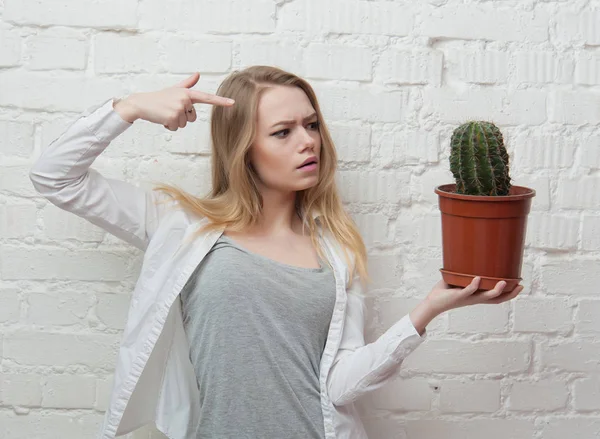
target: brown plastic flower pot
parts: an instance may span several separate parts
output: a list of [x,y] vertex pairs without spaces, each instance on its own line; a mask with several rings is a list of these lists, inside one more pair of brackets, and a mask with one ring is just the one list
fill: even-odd
[[519,186],[512,186],[508,196],[474,196],[455,193],[456,184],[448,184],[435,187],[435,192],[438,196],[442,227],[443,260],[442,277],[447,284],[460,287],[468,286],[475,276],[481,276],[479,288],[483,290],[493,289],[498,281],[503,280],[507,283],[503,291],[510,292],[522,281],[521,275],[527,220],[535,190]]

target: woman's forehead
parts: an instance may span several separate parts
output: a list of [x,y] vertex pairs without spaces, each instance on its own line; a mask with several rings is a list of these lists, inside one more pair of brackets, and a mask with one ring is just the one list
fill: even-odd
[[297,87],[281,86],[270,87],[264,91],[259,101],[258,108],[258,118],[260,123],[265,125],[270,126],[282,120],[301,120],[315,112],[308,97],[303,90]]

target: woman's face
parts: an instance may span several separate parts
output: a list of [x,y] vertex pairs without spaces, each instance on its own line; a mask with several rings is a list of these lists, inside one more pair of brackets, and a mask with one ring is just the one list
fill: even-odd
[[[261,185],[267,189],[288,192],[303,190],[316,185],[319,177],[321,140],[319,129],[319,122],[315,111],[304,91],[298,87],[284,86],[273,86],[263,92],[258,105],[258,116],[256,137],[250,149],[250,161],[258,175]],[[302,167],[306,159],[312,159],[314,164]]]

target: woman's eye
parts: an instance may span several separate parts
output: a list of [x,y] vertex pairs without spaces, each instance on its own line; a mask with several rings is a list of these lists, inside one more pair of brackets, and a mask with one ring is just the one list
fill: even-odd
[[309,125],[312,127],[312,129],[317,130],[319,129],[319,122],[317,121],[318,122],[314,122]]
[[274,133],[271,135],[278,137],[283,137],[279,135],[281,134],[287,135],[289,133],[289,129],[285,129]]

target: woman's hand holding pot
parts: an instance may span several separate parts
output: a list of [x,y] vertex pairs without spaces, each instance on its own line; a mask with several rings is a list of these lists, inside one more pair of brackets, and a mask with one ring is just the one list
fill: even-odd
[[510,293],[502,293],[506,283],[503,281],[498,282],[493,290],[478,291],[478,287],[480,282],[480,277],[475,277],[467,287],[463,288],[452,287],[441,280],[435,284],[431,291],[427,296],[410,314],[411,321],[419,333],[422,334],[426,326],[437,316],[452,309],[478,304],[497,304],[505,302],[514,298],[525,288],[521,285],[516,286]]

